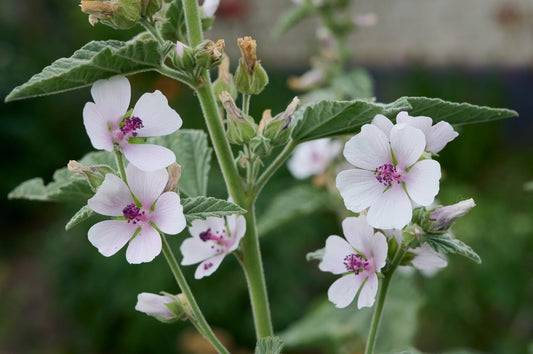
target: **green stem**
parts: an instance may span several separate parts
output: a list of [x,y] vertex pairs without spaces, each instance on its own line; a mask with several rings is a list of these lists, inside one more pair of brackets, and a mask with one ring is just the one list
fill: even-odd
[[247,94],[242,94],[242,110],[245,115],[249,115],[249,110],[251,95]]
[[185,75],[181,72],[177,70],[171,68],[165,65],[163,65],[156,70],[161,74],[181,82],[184,83],[193,89],[195,88],[190,77]]
[[118,167],[120,176],[123,181],[127,184],[126,174],[124,166],[124,162],[122,153],[116,147],[114,150],[116,163]]
[[290,155],[298,143],[291,139],[280,153],[275,159],[265,170],[257,180],[254,191],[255,194],[258,195],[264,186],[277,170],[283,165]]
[[203,41],[203,34],[200,17],[199,18],[198,4],[197,0],[182,0],[186,21],[187,32],[189,40],[189,44],[192,48],[199,44]]
[[165,42],[163,38],[160,34],[155,25],[154,25],[152,20],[146,19],[142,19],[138,22],[160,43],[160,44],[164,44]]
[[185,296],[194,316],[193,320],[198,330],[213,346],[219,353],[225,353],[229,354],[229,352],[218,339],[208,324],[200,309],[184,276],[164,235],[162,235],[162,250],[177,283]]

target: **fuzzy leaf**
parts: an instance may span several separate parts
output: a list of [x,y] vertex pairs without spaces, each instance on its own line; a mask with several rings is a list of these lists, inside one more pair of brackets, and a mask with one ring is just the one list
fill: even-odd
[[475,123],[486,122],[506,118],[517,117],[518,113],[514,110],[473,105],[468,103],[458,103],[446,101],[438,98],[414,97],[403,97],[398,100],[406,100],[412,108],[408,110],[410,116],[427,116],[432,118],[434,123],[443,120],[453,125],[457,125]]
[[177,163],[181,165],[181,176],[178,186],[180,191],[190,197],[206,195],[207,191],[208,176],[212,150],[208,146],[206,133],[201,130],[189,130],[183,129],[166,136],[151,138],[150,142],[160,145],[166,146],[174,152],[176,156]]
[[256,346],[254,354],[280,354],[283,346],[283,342],[277,337],[266,337],[259,339]]
[[186,25],[184,13],[181,0],[173,0],[169,5],[165,13],[165,20],[160,22],[160,27],[161,33],[164,38],[173,42],[178,40],[186,44]]
[[6,97],[5,102],[10,101],[63,92],[88,86],[98,80],[108,78],[115,75],[128,75],[150,70],[156,70],[161,64],[171,46],[171,42],[163,48],[157,41],[150,39],[148,40],[137,40],[131,43],[114,40],[102,41],[91,41],[74,53],[71,57],[58,59],[40,73],[35,75],[27,82],[17,87]]
[[96,214],[92,209],[91,210],[87,204],[80,209],[76,212],[76,213],[68,222],[65,227],[65,230],[69,230],[78,224]]
[[246,213],[246,210],[233,203],[223,200],[210,197],[198,196],[200,197],[188,198],[182,199],[183,211],[185,215],[186,219],[189,224],[196,219],[205,219],[208,217],[221,217],[236,214],[242,214]]
[[481,263],[481,259],[477,253],[470,247],[463,242],[459,240],[454,238],[448,234],[433,236],[428,236],[426,241],[436,252],[443,253],[449,253],[462,255],[479,264]]
[[300,142],[320,138],[345,134],[355,134],[361,125],[371,122],[376,114],[392,115],[402,110],[408,110],[410,107],[406,100],[399,100],[387,105],[362,100],[348,101],[329,101],[325,100],[320,102],[303,107],[294,113],[294,128],[291,134],[293,139]]
[[363,69],[356,69],[346,75],[337,77],[332,83],[333,88],[337,94],[342,99],[368,99],[374,97],[374,91],[373,82],[371,77],[367,70]]

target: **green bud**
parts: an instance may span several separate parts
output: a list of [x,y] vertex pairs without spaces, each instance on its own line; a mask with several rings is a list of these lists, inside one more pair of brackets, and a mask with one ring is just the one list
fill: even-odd
[[224,40],[218,40],[215,44],[213,41],[207,40],[198,45],[194,50],[194,55],[196,63],[199,66],[205,68],[209,70],[214,68],[221,64],[223,57],[225,44]]
[[227,91],[233,99],[236,99],[238,94],[234,83],[233,76],[229,71],[229,58],[225,54],[218,68],[218,76],[213,85],[213,89],[216,97],[218,97],[223,91]]
[[268,83],[269,79],[267,74],[257,58],[256,51],[256,41],[250,37],[238,38],[238,44],[241,51],[241,57],[235,75],[235,84],[238,91],[247,94],[257,94],[261,92]]
[[236,107],[235,103],[229,93],[224,91],[220,94],[219,98],[223,105],[226,112],[227,124],[227,131],[228,141],[233,144],[243,145],[247,143],[256,135],[257,129],[257,125],[251,117],[246,115]]
[[271,140],[266,137],[261,135],[256,135],[250,140],[248,144],[252,152],[261,157],[269,156],[272,150],[272,145],[270,141]]
[[142,17],[150,17],[160,10],[162,6],[162,0],[141,0],[142,8],[142,9],[141,13]]
[[92,1],[82,0],[81,7],[82,12],[89,14],[89,22],[93,25],[99,21],[115,29],[128,29],[132,27],[140,20],[142,11],[142,5],[141,0],[127,0],[97,1]]
[[260,125],[259,131],[262,135],[270,139],[272,146],[285,145],[289,139],[291,130],[290,125],[293,115],[300,103],[299,99],[296,96],[287,107],[285,111],[279,114],[272,119],[270,115],[270,110],[265,111],[266,115],[264,113]]
[[70,172],[76,175],[81,175],[85,177],[88,183],[92,190],[96,192],[105,179],[105,175],[109,173],[116,174],[116,173],[110,166],[106,165],[85,166],[81,164],[74,160],[70,160],[67,166]]
[[185,72],[191,72],[195,69],[196,65],[195,56],[193,49],[179,41],[177,41],[174,55],[171,56],[173,63],[176,68],[184,71]]

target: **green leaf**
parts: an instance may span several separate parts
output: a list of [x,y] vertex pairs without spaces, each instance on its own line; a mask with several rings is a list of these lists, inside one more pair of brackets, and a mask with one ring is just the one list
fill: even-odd
[[206,195],[207,191],[208,175],[212,150],[208,146],[206,133],[201,130],[189,130],[183,129],[169,135],[149,139],[149,142],[167,147],[175,153],[176,157],[177,163],[181,165],[181,176],[178,186],[180,191],[190,197]]
[[296,111],[294,117],[295,125],[291,134],[294,139],[299,142],[326,137],[344,134],[353,134],[357,133],[358,128],[364,124],[371,122],[376,114],[392,115],[401,110],[408,110],[410,107],[406,100],[401,99],[389,104],[380,104],[362,100],[348,101],[323,101],[303,107]]
[[187,41],[186,36],[186,25],[184,13],[181,0],[173,0],[168,7],[165,13],[164,20],[159,22],[160,23],[159,27],[160,27],[161,34],[165,39],[173,42],[180,41],[184,43],[188,42]]
[[278,194],[268,203],[268,207],[259,217],[257,226],[259,235],[264,235],[277,229],[284,224],[301,216],[308,215],[321,209],[325,206],[324,200],[327,198],[327,194],[320,191],[308,185],[298,185]]
[[443,234],[445,235],[428,236],[426,241],[436,252],[443,253],[449,253],[462,255],[479,264],[481,263],[481,259],[477,253],[470,247],[463,242],[459,240],[454,238],[448,234]]
[[278,21],[275,26],[273,32],[275,36],[279,36],[287,31],[292,27],[310,15],[314,13],[316,9],[310,4],[305,2],[300,5],[295,6],[287,10],[283,13]]
[[283,342],[277,337],[265,337],[258,340],[254,354],[280,354],[283,346]]
[[96,214],[92,209],[91,210],[87,204],[80,209],[76,212],[76,213],[68,222],[65,227],[65,230],[69,230],[78,224]]
[[33,76],[28,82],[15,88],[6,98],[5,102],[21,99],[63,92],[88,86],[98,80],[108,78],[115,75],[128,75],[150,70],[155,70],[160,66],[171,47],[172,42],[163,48],[156,40],[151,39],[147,40],[138,40],[130,43],[114,40],[90,42],[77,51],[70,57],[57,60],[40,73]]
[[181,202],[186,219],[189,224],[196,219],[205,219],[208,217],[221,217],[236,214],[242,214],[246,213],[246,210],[233,203],[223,200],[210,197],[198,196],[200,197],[188,198],[184,198]]
[[517,117],[518,113],[513,110],[473,105],[468,103],[460,103],[450,102],[437,98],[415,97],[403,97],[399,100],[406,100],[412,108],[408,109],[409,115],[414,116],[427,116],[432,118],[434,123],[441,121],[445,121],[453,125],[486,122],[506,118]]
[[346,75],[338,76],[332,83],[333,88],[337,94],[342,99],[368,99],[374,97],[374,92],[373,81],[367,70],[363,69],[356,69]]

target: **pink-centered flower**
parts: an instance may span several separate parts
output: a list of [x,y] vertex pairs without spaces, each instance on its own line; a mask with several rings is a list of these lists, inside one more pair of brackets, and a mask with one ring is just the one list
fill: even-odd
[[366,216],[362,215],[358,217],[347,217],[342,224],[343,232],[346,240],[336,235],[329,236],[326,241],[325,253],[319,266],[320,270],[343,275],[332,284],[328,290],[328,299],[338,308],[344,308],[350,304],[359,291],[357,303],[358,308],[373,306],[378,288],[378,279],[377,275],[385,265],[388,247],[385,236],[381,233],[376,231],[367,223]]
[[385,229],[401,229],[411,221],[413,202],[419,205],[426,206],[431,204],[439,190],[440,166],[438,162],[430,159],[419,160],[422,156],[426,144],[424,133],[419,129],[403,124],[394,125],[390,131],[390,138],[380,129],[376,125],[366,124],[361,128],[361,132],[347,142],[344,149],[344,155],[348,162],[357,168],[342,171],[337,175],[336,183],[347,208],[355,212],[360,212],[368,208],[368,223],[376,228]]
[[171,303],[176,301],[169,296],[143,292],[143,293],[138,294],[135,310],[146,313],[148,315],[162,318],[167,320],[176,317],[175,315],[171,313],[166,304]]
[[195,272],[195,278],[200,279],[205,276],[211,275],[219,266],[226,255],[237,249],[240,241],[244,235],[246,230],[246,222],[243,216],[232,215],[227,217],[227,221],[223,218],[209,217],[205,220],[193,220],[192,225],[188,228],[192,237],[184,240],[180,248],[183,255],[182,265],[192,265],[200,262]]
[[131,95],[130,83],[124,76],[115,76],[108,79],[96,81],[91,88],[91,92],[94,102],[85,103],[83,114],[84,124],[91,142],[95,149],[112,151],[117,145],[130,162],[140,169],[150,171],[164,168],[175,161],[175,154],[170,150],[159,145],[133,143],[131,139],[136,138],[168,135],[181,127],[182,121],[180,117],[168,104],[166,97],[158,90],[152,93],[146,93],[141,96],[130,115],[128,111]]
[[162,244],[161,237],[158,230],[168,234],[177,234],[185,228],[186,222],[178,194],[174,192],[168,192],[162,193],[168,181],[168,172],[164,169],[149,172],[140,170],[131,164],[126,169],[126,175],[129,186],[114,174],[107,174],[102,184],[94,196],[88,200],[88,206],[97,213],[121,219],[106,220],[93,225],[88,232],[89,241],[95,246],[102,255],[108,257],[114,254],[129,242],[126,253],[128,263],[139,263],[152,261],[161,251]]
[[[407,112],[403,111],[397,114],[396,119],[397,124],[405,124],[419,129],[425,134],[426,144],[425,150],[435,154],[441,151],[447,143],[455,139],[459,135],[448,122],[441,121],[434,125],[433,124],[432,118],[423,116],[411,117]],[[373,119],[372,123],[380,128],[385,134],[389,135],[391,130],[394,125],[388,118],[382,115],[378,114]]]
[[292,156],[288,162],[288,167],[293,176],[298,179],[303,179],[313,175],[323,173],[329,165],[340,153],[342,147],[341,142],[327,138],[302,143],[296,147]]

